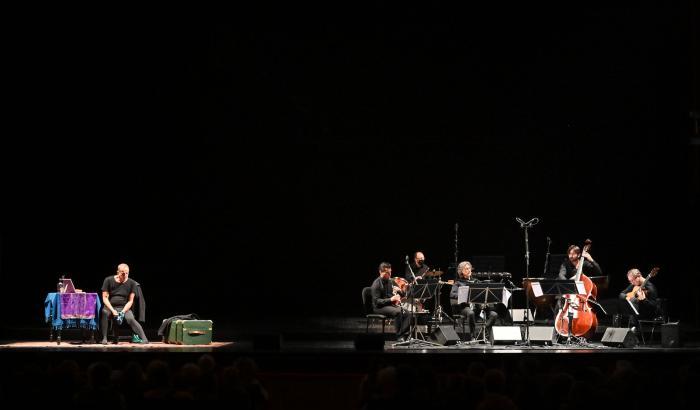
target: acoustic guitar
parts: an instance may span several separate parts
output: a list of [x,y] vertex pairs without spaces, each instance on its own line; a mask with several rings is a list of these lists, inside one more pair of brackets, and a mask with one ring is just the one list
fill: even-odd
[[653,277],[657,274],[660,269],[659,267],[654,267],[650,272],[643,282],[642,285],[638,286],[634,286],[632,290],[626,294],[626,298],[627,300],[631,300],[635,298],[637,298],[637,293],[640,289],[641,291],[646,293],[646,291],[645,287],[649,279]]

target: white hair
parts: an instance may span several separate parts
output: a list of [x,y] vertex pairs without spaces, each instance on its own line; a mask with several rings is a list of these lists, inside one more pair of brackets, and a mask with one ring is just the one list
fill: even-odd
[[468,268],[472,268],[472,264],[471,263],[467,261],[463,261],[458,264],[457,269],[458,274],[461,274],[468,266]]

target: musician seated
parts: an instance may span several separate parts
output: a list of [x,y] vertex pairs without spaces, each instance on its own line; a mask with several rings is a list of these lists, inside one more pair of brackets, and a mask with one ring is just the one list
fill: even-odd
[[414,279],[420,283],[427,279],[424,275],[429,271],[429,266],[425,262],[425,255],[419,251],[414,253],[413,257],[413,261],[407,264],[405,270],[404,276],[406,280],[410,283],[414,282]]
[[633,313],[629,314],[631,328],[636,334],[639,319],[654,319],[659,315],[658,296],[657,289],[650,281],[646,281],[638,269],[634,268],[627,271],[627,279],[629,284],[619,295],[619,300],[622,305],[621,311],[634,312],[623,305],[628,303],[634,306],[639,315]]
[[577,268],[581,257],[583,257],[582,273],[588,276],[602,276],[602,271],[600,266],[592,257],[588,251],[584,250],[582,254],[580,246],[575,245],[570,245],[567,250],[567,259],[564,260],[560,266],[558,278],[563,280],[574,278],[577,272]]
[[480,282],[478,279],[472,278],[472,267],[471,263],[467,261],[463,261],[458,264],[457,269],[457,276],[450,292],[450,301],[456,314],[459,314],[466,318],[466,326],[465,333],[468,340],[473,339],[476,334],[476,315],[475,311],[481,312],[483,309],[485,320],[485,326],[488,333],[491,334],[491,329],[498,317],[498,313],[494,310],[492,305],[488,304],[483,304],[477,307],[473,304],[467,303],[458,304],[458,299],[459,287],[464,286],[470,286]]
[[374,281],[371,286],[372,303],[374,312],[394,319],[397,339],[399,342],[403,342],[409,337],[410,325],[410,313],[405,311],[401,306],[401,298],[406,295],[399,287],[395,285],[391,279],[392,268],[390,263],[386,262],[382,262],[379,266],[379,276]]
[[[586,246],[582,252],[580,247],[576,245],[570,245],[567,250],[567,259],[564,260],[560,266],[558,278],[562,280],[573,279],[576,277],[578,266],[583,257],[582,273],[589,277],[594,276],[602,276],[602,270],[600,266],[586,249]],[[561,296],[556,296],[556,309],[558,312],[562,308],[564,303]]]

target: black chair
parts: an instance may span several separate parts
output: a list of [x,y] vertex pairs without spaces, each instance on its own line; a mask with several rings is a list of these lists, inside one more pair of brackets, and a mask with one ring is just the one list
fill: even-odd
[[658,309],[657,310],[658,315],[651,319],[638,319],[639,327],[639,333],[641,337],[643,346],[647,344],[644,336],[645,330],[644,328],[646,327],[650,328],[650,342],[653,342],[654,333],[657,328],[662,325],[668,323],[668,300],[665,298],[657,298]]
[[362,299],[363,307],[366,318],[366,333],[370,332],[369,331],[369,327],[370,321],[375,320],[382,320],[382,333],[385,333],[386,321],[389,319],[385,315],[374,313],[373,308],[371,291],[371,287],[365,287],[362,291]]
[[[477,334],[473,340],[479,340],[488,343],[487,338],[485,326],[485,321],[479,316],[475,316],[475,325],[477,330]],[[458,313],[454,313],[452,316],[454,320],[453,327],[456,329],[458,322],[461,327],[462,331],[462,340],[467,341],[466,326],[468,318]],[[460,310],[457,305],[452,305],[453,312],[457,312]]]

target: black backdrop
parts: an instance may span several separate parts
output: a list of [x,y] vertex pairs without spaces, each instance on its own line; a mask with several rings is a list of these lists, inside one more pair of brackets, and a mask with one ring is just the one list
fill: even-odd
[[151,327],[170,315],[195,312],[224,324],[249,316],[360,314],[360,289],[374,279],[378,262],[389,261],[402,273],[404,256],[421,248],[431,266],[445,269],[454,259],[454,224],[459,223],[459,257],[505,254],[507,268],[518,282],[525,274],[523,233],[514,217],[541,219],[530,235],[531,277],[542,273],[546,236],[552,237],[552,253],[564,253],[568,244],[593,238],[592,253],[611,277],[614,291],[625,286],[625,271],[634,266],[646,271],[656,264],[663,267],[656,281],[662,293],[674,299],[677,316],[694,319],[699,311],[687,282],[696,269],[689,263],[693,249],[695,187],[689,170],[698,163],[689,150],[692,67],[690,5],[647,4],[583,9],[560,5],[560,9],[426,6],[416,10],[381,4],[362,10],[342,9],[238,10],[215,22],[123,16],[112,20],[43,17],[23,23],[14,33],[11,119],[18,125],[3,141],[2,282],[14,312],[2,325],[41,324],[41,302],[60,274],[68,274],[81,289],[95,292],[120,261],[127,262],[146,293]]

